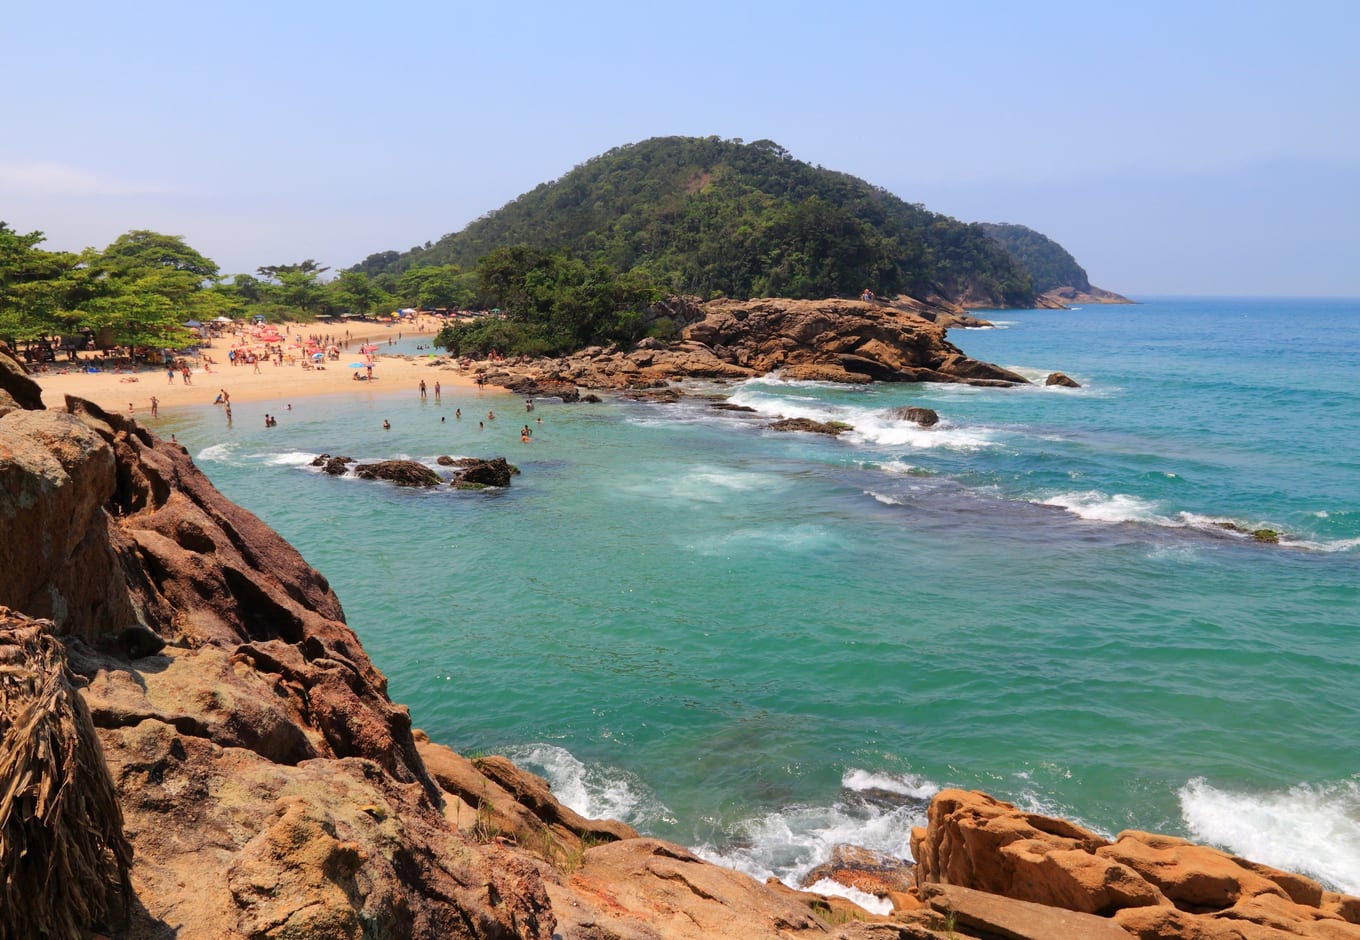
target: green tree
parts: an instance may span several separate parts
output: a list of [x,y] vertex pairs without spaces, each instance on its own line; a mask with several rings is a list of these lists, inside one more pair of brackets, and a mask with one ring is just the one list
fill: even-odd
[[0,220],[0,337],[15,341],[30,341],[74,329],[75,314],[71,311],[84,292],[87,279],[82,256],[67,252],[51,252],[36,247],[46,239],[42,232],[19,233]]
[[373,282],[366,273],[351,271],[342,271],[337,279],[331,283],[330,289],[337,305],[343,309],[362,315],[372,311],[386,296]]
[[134,230],[120,236],[103,251],[101,261],[105,270],[111,271],[165,268],[197,276],[200,281],[216,281],[219,277],[219,268],[215,263],[184,243],[183,237],[166,235],[146,230]]

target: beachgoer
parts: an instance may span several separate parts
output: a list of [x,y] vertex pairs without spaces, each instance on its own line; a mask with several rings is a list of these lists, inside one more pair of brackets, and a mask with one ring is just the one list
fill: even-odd
[[167,368],[167,373],[168,383],[172,385],[175,375],[175,369],[172,363]]
[[494,411],[488,411],[487,420],[494,420],[495,418]]
[[158,417],[158,410],[159,402],[157,397],[153,395],[150,399],[151,405],[151,412],[153,417]]
[[436,402],[439,402],[441,398],[441,388],[440,383],[436,381],[434,388]]
[[425,381],[422,378],[419,383],[419,391],[421,399],[423,400],[427,398],[427,389]]
[[383,428],[386,429],[390,429],[391,426],[388,420],[385,419],[383,422]]
[[455,415],[455,419],[461,419],[461,408],[456,408]]

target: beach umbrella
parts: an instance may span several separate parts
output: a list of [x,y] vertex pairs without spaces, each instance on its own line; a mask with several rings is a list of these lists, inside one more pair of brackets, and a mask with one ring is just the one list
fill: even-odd
[[324,354],[320,352],[312,354],[312,360],[320,360],[324,359]]
[[222,324],[229,323],[233,323],[232,318],[224,316],[218,316],[214,322]]
[[369,344],[361,347],[360,351],[368,353],[375,352],[380,348],[375,344]]
[[365,368],[367,364],[358,362],[353,362],[349,364],[349,368]]
[[189,320],[191,321],[186,321],[183,325],[190,328],[197,328],[202,326],[202,322],[194,320]]

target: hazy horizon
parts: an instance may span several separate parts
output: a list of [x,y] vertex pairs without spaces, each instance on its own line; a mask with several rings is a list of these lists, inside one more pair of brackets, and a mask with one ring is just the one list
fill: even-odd
[[1268,4],[1204,3],[1106,11],[1072,3],[978,3],[949,10],[890,3],[750,5],[698,3],[673,13],[614,3],[456,10],[421,0],[376,11],[350,3],[282,8],[250,2],[222,10],[150,2],[126,10],[76,2],[57,23],[33,6],[14,9],[0,47],[25,86],[6,101],[0,153],[0,218],[21,231],[42,230],[51,249],[102,247],[130,229],[178,234],[231,274],[311,258],[338,270],[377,252],[432,242],[604,151],[660,135],[772,139],[803,161],[855,176],[958,220],[1025,224],[1067,247],[1096,285],[1128,296],[1360,297],[1360,126],[1360,64],[1352,54],[1360,8],[1330,0],[1308,5],[1307,16]]

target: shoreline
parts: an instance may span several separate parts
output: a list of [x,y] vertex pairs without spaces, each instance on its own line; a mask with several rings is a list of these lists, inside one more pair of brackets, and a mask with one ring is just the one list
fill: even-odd
[[[224,388],[232,404],[363,393],[374,394],[416,392],[424,379],[433,398],[435,383],[450,389],[476,388],[475,371],[492,363],[476,361],[470,369],[462,369],[443,352],[433,358],[396,354],[382,355],[381,348],[373,357],[373,382],[354,379],[366,370],[351,369],[348,364],[365,358],[358,352],[342,349],[339,359],[326,361],[321,367],[306,367],[299,358],[279,365],[272,359],[257,366],[226,364],[228,349],[240,347],[234,336],[223,336],[205,346],[213,360],[210,364],[202,360],[190,372],[190,385],[177,373],[169,380],[165,368],[150,368],[137,371],[69,371],[29,372],[29,377],[41,386],[45,406],[61,408],[66,394],[86,400],[108,411],[139,417],[152,414],[152,396],[161,415],[179,408],[212,404]],[[432,338],[438,331],[423,324],[401,330],[402,338]],[[351,343],[375,342],[368,337],[351,339]]]

